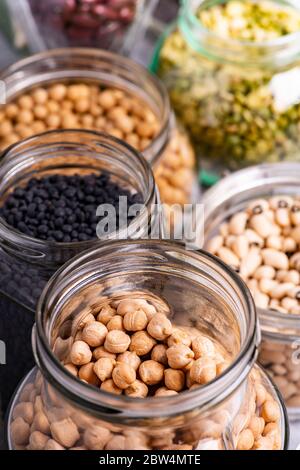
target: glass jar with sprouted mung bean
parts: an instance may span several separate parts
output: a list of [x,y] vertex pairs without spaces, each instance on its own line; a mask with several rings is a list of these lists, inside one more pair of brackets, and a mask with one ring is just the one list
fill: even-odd
[[264,366],[280,390],[287,406],[290,419],[299,421],[300,415],[300,249],[300,190],[300,163],[281,162],[283,163],[264,164],[241,170],[225,178],[207,192],[203,200],[205,217],[204,237],[205,241],[204,248],[220,258],[238,272],[248,286],[252,294],[258,311],[262,332],[262,341],[259,358],[260,363]]
[[95,250],[91,250],[66,265],[50,281],[39,302],[33,339],[33,346],[38,367],[27,376],[17,390],[9,412],[7,432],[9,448],[19,450],[77,449],[82,450],[183,450],[198,449],[281,450],[288,446],[288,429],[284,406],[278,393],[261,368],[254,364],[260,337],[254,304],[249,291],[237,275],[214,257],[202,251],[186,251],[181,243],[145,241],[113,242]]
[[168,205],[176,204],[183,205],[197,199],[198,191],[195,154],[185,131],[177,125],[171,111],[167,92],[162,83],[141,66],[128,59],[115,54],[94,49],[79,49],[74,48],[54,50],[32,56],[15,64],[0,74],[0,78],[6,87],[7,104],[0,107],[0,149],[20,140],[47,130],[60,129],[85,129],[106,132],[125,141],[136,149],[142,152],[153,168],[162,201]]
[[300,96],[300,8],[297,2],[273,0],[260,1],[244,0],[183,0],[177,24],[165,34],[156,52],[153,67],[167,85],[172,104],[178,116],[188,129],[201,156],[221,170],[225,167],[233,170],[259,162],[273,162],[289,159],[299,160]]

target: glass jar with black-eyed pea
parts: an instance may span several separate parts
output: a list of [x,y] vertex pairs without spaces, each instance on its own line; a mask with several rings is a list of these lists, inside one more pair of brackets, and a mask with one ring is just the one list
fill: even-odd
[[185,250],[182,244],[168,242],[136,241],[113,242],[96,250],[90,250],[70,262],[53,277],[39,302],[33,346],[38,367],[29,374],[17,390],[9,412],[7,434],[9,448],[17,450],[75,449],[80,450],[232,450],[280,450],[288,446],[288,427],[280,396],[261,368],[254,364],[260,337],[254,305],[248,290],[238,276],[223,263],[205,252]]
[[185,124],[202,159],[221,171],[224,167],[233,170],[256,163],[280,161],[286,159],[298,160],[300,110],[299,106],[300,86],[300,45],[300,8],[295,2],[274,0],[260,1],[219,0],[213,2],[206,0],[183,0],[179,17],[175,27],[164,36],[155,55],[153,67],[166,84],[174,108],[179,119]]
[[282,393],[291,419],[298,420],[300,416],[300,382],[299,378],[300,364],[300,285],[299,267],[300,249],[299,243],[300,209],[300,163],[277,163],[257,166],[237,172],[226,178],[208,191],[204,198],[205,216],[205,248],[219,257],[234,268],[244,280],[250,289],[257,307],[262,331],[262,342],[259,360],[267,370]]

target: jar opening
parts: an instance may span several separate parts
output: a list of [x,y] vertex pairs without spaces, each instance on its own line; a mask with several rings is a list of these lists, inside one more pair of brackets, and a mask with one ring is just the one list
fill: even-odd
[[255,359],[258,340],[255,310],[250,294],[241,281],[233,272],[215,258],[203,252],[187,253],[181,244],[164,242],[150,242],[141,240],[137,242],[113,242],[109,246],[87,252],[71,262],[58,272],[49,283],[40,300],[37,311],[37,333],[34,343],[35,352],[38,363],[44,370],[48,380],[56,387],[63,388],[71,399],[103,412],[103,408],[129,417],[134,415],[143,418],[161,416],[165,402],[163,398],[137,400],[123,396],[111,395],[85,385],[69,374],[53,352],[58,340],[70,345],[76,325],[83,320],[81,311],[88,312],[89,306],[104,302],[109,298],[119,299],[129,292],[144,296],[163,310],[166,306],[170,307],[176,324],[193,326],[211,336],[223,346],[232,357],[232,364],[222,375],[200,389],[182,393],[169,399],[167,412],[175,415],[183,410],[191,410],[197,407],[210,407],[229,395],[246,377]]
[[[260,64],[264,64],[268,66],[281,66],[286,65],[295,59],[300,51],[300,31],[298,31],[276,37],[269,40],[253,41],[226,37],[206,27],[196,14],[200,11],[206,11],[217,5],[226,5],[233,0],[182,0],[181,14],[179,20],[179,26],[184,36],[188,43],[195,51],[205,55],[209,58],[224,62],[242,63],[254,66]],[[287,7],[292,9],[300,15],[299,5],[293,0],[268,0],[278,7]]]
[[[143,209],[125,228],[120,227],[117,232],[107,234],[107,237],[122,237],[123,231],[129,234],[134,233],[135,227],[143,227],[148,219],[149,206],[154,202],[156,195],[156,189],[153,175],[149,166],[139,153],[128,145],[111,136],[93,131],[73,130],[61,130],[57,131],[50,131],[28,139],[12,146],[4,152],[0,172],[1,177],[0,196],[2,203],[14,188],[23,186],[32,178],[39,178],[58,174],[71,176],[76,174],[87,175],[93,175],[108,174],[112,182],[134,194],[141,194]],[[85,241],[64,242],[50,241],[31,237],[19,231],[0,218],[0,231],[4,246],[18,249],[22,246],[23,254],[37,261],[45,257],[47,249],[58,250],[67,254],[70,249],[74,254],[87,248],[92,244],[103,243],[103,239],[98,239],[95,231],[95,237]]]

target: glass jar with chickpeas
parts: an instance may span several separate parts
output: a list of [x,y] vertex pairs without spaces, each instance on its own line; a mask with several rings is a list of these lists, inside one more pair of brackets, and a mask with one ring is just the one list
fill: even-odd
[[[0,387],[1,405],[4,411],[19,380],[34,364],[30,340],[36,304],[44,286],[57,269],[77,254],[87,249],[100,244],[105,240],[148,237],[150,232],[160,236],[162,224],[158,204],[159,198],[151,168],[141,154],[122,142],[106,134],[76,129],[68,130],[50,131],[17,143],[5,151],[0,162],[0,323],[1,339],[6,345],[6,364],[0,368]],[[108,225],[105,209],[109,205],[118,217]],[[120,200],[124,205],[119,209]]]
[[260,363],[266,368],[283,395],[291,420],[300,419],[300,244],[300,163],[278,163],[257,166],[237,172],[229,176],[208,191],[204,198],[205,218],[205,249],[218,256],[226,263],[236,270],[247,284],[252,294],[258,310],[262,332],[262,342],[259,358]]
[[0,74],[0,78],[6,86],[7,104],[0,107],[0,149],[20,140],[46,130],[73,128],[82,128],[106,132],[125,141],[141,152],[152,166],[162,201],[168,205],[192,203],[198,196],[197,172],[195,154],[187,136],[181,127],[176,124],[171,111],[167,92],[161,82],[149,73],[141,66],[128,59],[115,54],[94,49],[81,49],[71,48],[50,51],[32,56],[15,64]]
[[288,427],[284,406],[277,391],[261,368],[254,364],[260,337],[254,304],[249,291],[236,273],[214,257],[202,251],[186,251],[182,243],[139,240],[123,242],[115,241],[81,255],[64,266],[49,282],[39,302],[33,338],[33,345],[37,367],[26,376],[16,392],[8,415],[7,436],[9,448],[17,450],[154,450],[285,449],[288,444]]
[[182,0],[180,13],[174,26],[165,32],[154,56],[152,68],[163,79],[168,89],[172,105],[179,119],[184,123],[201,158],[202,164],[221,173],[225,170],[235,170],[255,164],[288,160],[299,161],[300,79],[299,59],[300,55],[300,15],[299,2],[287,0]]

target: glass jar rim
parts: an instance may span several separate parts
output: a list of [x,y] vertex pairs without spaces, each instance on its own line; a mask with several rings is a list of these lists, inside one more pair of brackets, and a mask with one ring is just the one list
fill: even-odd
[[[97,67],[88,69],[81,64],[77,71],[80,75],[74,74],[73,68],[68,73],[66,68],[58,74],[55,60],[72,59],[72,67],[77,59],[91,61],[102,61],[106,64],[113,63],[116,70],[118,67],[125,73],[123,78],[120,72],[114,78],[120,80],[129,80],[131,77],[140,82],[134,86],[151,99],[149,92],[143,84],[148,82],[152,86],[159,95],[161,100],[161,113],[159,117],[160,129],[158,133],[151,141],[148,147],[144,149],[142,153],[146,159],[152,166],[156,163],[167,146],[169,137],[174,125],[174,116],[172,112],[169,97],[165,85],[156,75],[149,72],[145,67],[129,58],[110,51],[92,48],[81,48],[74,47],[70,48],[57,48],[34,54],[28,57],[23,58],[9,66],[0,73],[0,81],[4,82],[8,99],[17,95],[24,90],[30,89],[41,84],[40,75],[46,76],[42,83],[52,84],[50,82],[67,79],[74,80],[81,78],[91,78],[97,82],[101,83],[101,79]],[[30,67],[44,63],[47,61],[52,65],[47,71],[42,71],[31,73]],[[109,82],[109,73],[105,72],[106,81]],[[112,85],[118,86],[118,81],[114,80]],[[13,90],[10,94],[10,89],[13,85]],[[25,74],[28,68],[28,76]]]
[[[109,146],[117,151],[122,150],[129,156],[141,165],[141,167],[148,176],[149,183],[148,194],[143,204],[146,209],[154,199],[156,191],[156,187],[153,174],[150,166],[142,154],[125,142],[115,137],[105,133],[91,130],[77,129],[60,129],[58,130],[51,130],[28,138],[14,144],[5,149],[1,156],[0,169],[4,166],[7,173],[7,166],[15,168],[16,164],[25,157],[21,155],[23,147],[27,153],[31,146],[33,147],[39,143],[40,139],[47,138],[53,139],[50,145],[72,144],[87,145],[87,142],[80,142],[72,141],[71,138],[74,133],[80,136],[92,139],[95,138],[99,144],[111,145]],[[82,251],[87,248],[92,244],[96,246],[104,243],[104,240],[98,239],[92,239],[87,241],[69,242],[59,242],[43,240],[31,237],[19,231],[10,225],[0,217],[0,237],[6,241],[11,241],[15,245],[24,244],[28,253],[32,252],[32,256],[39,258],[39,252],[43,258],[43,247],[63,250],[74,249]],[[112,234],[122,238],[122,232],[127,230],[134,225],[138,223],[145,214],[141,212],[125,229],[118,230]],[[41,150],[48,147],[49,143],[40,145]],[[35,158],[30,155],[26,155],[29,161]],[[70,140],[67,140],[68,136]]]
[[[206,230],[206,220],[211,217],[218,205],[231,201],[232,198],[237,196],[241,191],[254,190],[263,186],[267,178],[272,185],[277,182],[288,185],[299,186],[300,180],[300,162],[279,162],[277,163],[266,163],[245,168],[228,175],[207,191],[203,197],[202,201],[204,206],[204,247],[210,236],[210,232]],[[258,314],[263,330],[263,335],[268,336],[272,336],[272,332],[269,330],[264,331],[264,327],[275,325],[279,326],[284,330],[299,330],[299,336],[292,334],[288,341],[292,341],[299,340],[300,332],[300,316],[292,315],[269,309],[257,308]],[[275,333],[273,337],[279,337]],[[282,334],[283,340],[286,335]]]
[[[300,53],[300,30],[295,32],[280,36],[267,41],[247,41],[224,37],[213,31],[205,27],[197,17],[191,6],[192,0],[181,0],[181,6],[179,20],[179,26],[190,46],[197,52],[203,53],[205,50],[204,42],[207,47],[207,52],[210,57],[214,57],[224,62],[245,62],[250,60],[253,64],[272,61],[278,55],[278,60],[284,62],[293,59],[296,55]],[[284,3],[278,0],[269,0],[272,2],[298,9],[300,15],[300,8],[290,0],[284,0]],[[199,0],[199,7],[207,0]],[[244,53],[239,58],[237,52]],[[216,3],[225,3],[219,0]],[[255,51],[255,59],[252,57]],[[210,2],[208,7],[213,6]],[[226,0],[227,3],[232,0]]]
[[[75,257],[55,273],[46,286],[40,298],[36,312],[36,322],[32,341],[35,359],[37,364],[43,372],[49,382],[82,407],[86,407],[99,413],[111,412],[120,413],[127,418],[142,419],[174,415],[200,407],[208,407],[213,406],[229,396],[243,381],[249,373],[256,359],[260,337],[255,306],[249,290],[239,276],[224,263],[214,256],[202,250],[191,252],[185,250],[183,242],[137,240],[123,242],[113,241],[106,245],[85,252]],[[225,372],[204,387],[168,397],[168,409],[165,408],[166,397],[158,397],[151,402],[148,398],[137,400],[131,397],[114,395],[94,388],[80,381],[69,373],[53,353],[49,341],[44,322],[48,304],[57,288],[59,292],[59,283],[63,280],[65,290],[74,292],[71,286],[66,286],[68,276],[78,274],[77,268],[87,264],[94,258],[104,260],[107,255],[117,253],[118,248],[125,254],[135,249],[146,250],[147,246],[153,251],[157,250],[158,256],[176,253],[175,259],[177,263],[185,259],[189,266],[191,272],[197,272],[196,261],[210,263],[215,272],[226,274],[234,282],[235,290],[239,292],[245,302],[247,313],[245,317],[248,322],[246,335],[238,353],[234,360]],[[50,319],[50,328],[55,320]]]

